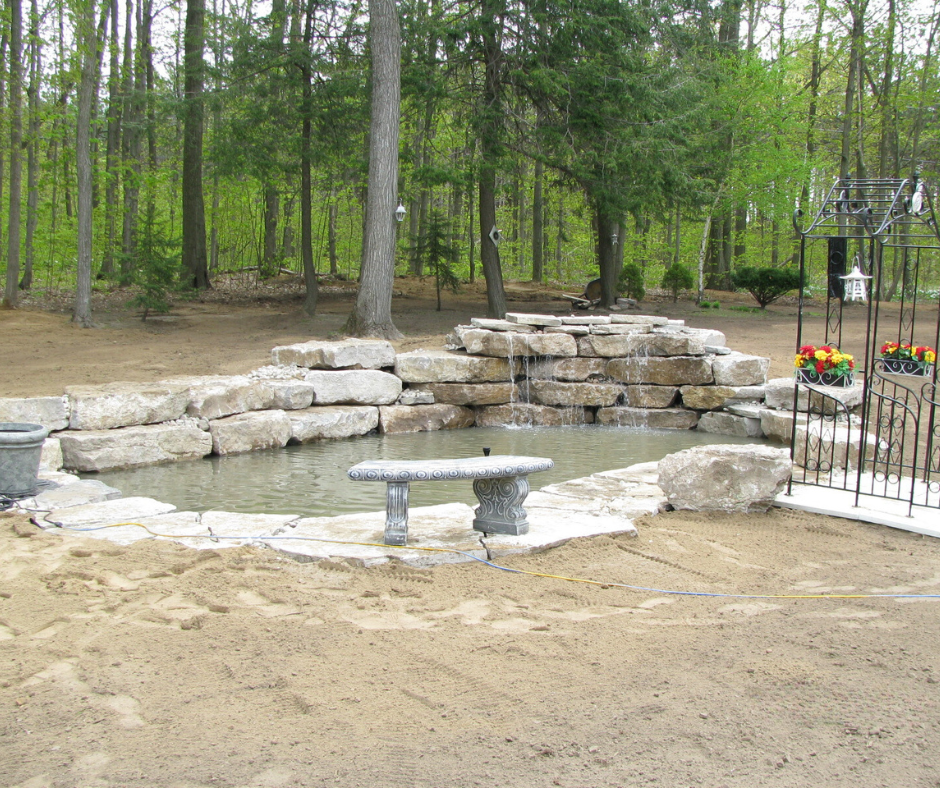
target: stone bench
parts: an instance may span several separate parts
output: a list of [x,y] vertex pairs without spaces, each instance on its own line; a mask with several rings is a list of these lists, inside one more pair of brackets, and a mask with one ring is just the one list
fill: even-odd
[[405,545],[407,541],[408,507],[408,493],[411,482],[472,479],[474,492],[481,505],[476,508],[473,529],[486,533],[520,535],[528,532],[528,522],[522,505],[529,491],[528,474],[554,468],[554,462],[547,458],[506,455],[454,459],[399,461],[370,460],[357,464],[348,470],[348,477],[355,481],[381,481],[387,483],[386,521],[384,543],[390,545]]

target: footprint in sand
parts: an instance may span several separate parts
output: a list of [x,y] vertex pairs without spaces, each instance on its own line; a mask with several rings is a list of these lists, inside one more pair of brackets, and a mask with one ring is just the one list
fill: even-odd
[[266,618],[273,618],[300,614],[302,612],[300,608],[286,603],[272,601],[252,590],[243,590],[236,595],[236,598],[239,603],[256,611],[262,616]]

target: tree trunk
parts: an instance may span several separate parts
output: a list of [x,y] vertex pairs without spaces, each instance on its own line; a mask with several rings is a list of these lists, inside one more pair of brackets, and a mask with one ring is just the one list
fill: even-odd
[[276,273],[278,252],[277,245],[277,235],[279,207],[279,190],[268,182],[263,188],[264,213],[263,220],[263,254],[259,271],[262,278],[269,277]]
[[23,274],[19,284],[20,289],[27,290],[31,288],[33,277],[33,254],[35,233],[38,223],[38,155],[40,124],[39,103],[39,81],[38,76],[41,69],[41,43],[39,37],[39,17],[37,0],[31,0],[30,8],[29,65],[28,109],[29,115],[27,141],[27,205],[25,251]]
[[382,337],[388,339],[400,338],[401,334],[392,322],[391,307],[395,265],[396,222],[395,215],[397,192],[400,109],[400,32],[397,8],[394,0],[369,0],[369,35],[371,44],[372,76],[369,170],[365,231],[362,251],[360,285],[355,308],[345,326],[346,333],[355,336]]
[[18,280],[19,276],[22,160],[22,11],[21,0],[9,0],[10,23],[9,79],[10,154],[8,231],[7,240],[7,265],[3,306],[11,308],[18,306]]
[[123,181],[122,252],[121,277],[124,282],[130,281],[135,265],[137,213],[140,169],[138,161],[135,167],[134,152],[137,148],[138,121],[134,99],[133,62],[133,27],[134,5],[133,0],[126,0],[124,53],[123,58],[122,102],[123,106],[122,116],[123,120],[121,145]]
[[114,252],[116,248],[117,236],[119,168],[118,163],[121,129],[121,106],[119,94],[119,42],[118,35],[119,25],[117,0],[111,0],[111,34],[109,46],[109,63],[107,132],[105,170],[106,187],[105,192],[106,232],[106,246],[100,274],[110,279],[115,273]]
[[198,289],[205,289],[209,287],[204,201],[202,178],[203,129],[204,43],[204,0],[187,0],[187,7],[184,40],[184,123],[182,191],[182,263],[190,285]]
[[98,44],[95,27],[95,0],[85,0],[79,20],[79,39],[82,57],[76,137],[76,159],[78,216],[77,283],[72,320],[84,328],[91,327],[91,299],[92,237],[92,196],[91,127],[91,113],[98,67]]
[[480,141],[481,153],[479,176],[479,211],[481,250],[481,264],[486,281],[487,297],[487,315],[491,318],[504,318],[507,310],[507,302],[504,289],[498,243],[498,231],[496,211],[496,173],[499,165],[503,118],[500,83],[502,60],[499,32],[505,10],[505,0],[484,0],[481,16],[485,77]]
[[542,283],[544,277],[544,261],[543,256],[544,222],[543,187],[543,165],[541,161],[535,161],[532,218],[532,282]]
[[318,283],[313,258],[311,153],[312,135],[311,101],[312,91],[312,74],[309,55],[312,38],[312,29],[315,0],[308,0],[306,11],[304,34],[304,51],[301,70],[303,82],[302,88],[303,100],[301,162],[301,253],[305,284],[304,313],[311,317],[316,313],[318,298]]
[[[597,231],[597,256],[600,270],[601,288],[601,305],[608,308],[616,304],[619,269],[616,250],[620,240],[620,223],[619,218],[615,216],[604,206],[595,205],[595,220]],[[616,234],[617,242],[613,241]]]

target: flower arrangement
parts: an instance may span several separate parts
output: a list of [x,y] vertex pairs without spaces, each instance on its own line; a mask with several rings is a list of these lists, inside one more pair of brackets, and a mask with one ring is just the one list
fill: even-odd
[[914,346],[910,343],[900,343],[889,341],[882,345],[881,350],[881,357],[887,359],[910,360],[930,364],[936,362],[936,351],[932,348],[928,346]]
[[795,358],[795,366],[798,371],[814,372],[820,376],[827,373],[832,376],[848,376],[854,370],[855,364],[853,356],[842,352],[836,347],[829,345],[825,345],[818,347],[811,345],[805,345],[800,348]]

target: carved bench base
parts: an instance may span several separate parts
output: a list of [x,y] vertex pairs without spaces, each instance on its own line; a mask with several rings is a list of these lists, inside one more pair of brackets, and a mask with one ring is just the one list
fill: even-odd
[[508,455],[448,460],[412,461],[369,461],[358,464],[348,471],[349,478],[358,481],[383,481],[387,482],[385,545],[405,545],[407,541],[408,517],[408,496],[411,481],[472,479],[474,492],[480,504],[475,510],[474,529],[485,533],[519,535],[529,532],[526,513],[522,505],[529,492],[528,474],[553,468],[553,460],[545,458],[509,456]]

